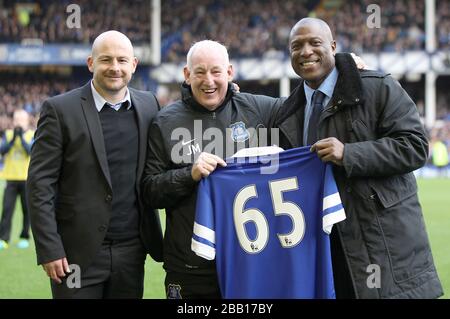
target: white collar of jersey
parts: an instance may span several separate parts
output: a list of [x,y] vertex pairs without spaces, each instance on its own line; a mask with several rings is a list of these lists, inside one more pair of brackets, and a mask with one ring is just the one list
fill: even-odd
[[242,149],[235,153],[232,157],[245,157],[262,156],[280,153],[281,152],[285,150],[275,145],[274,146],[258,147],[246,148]]

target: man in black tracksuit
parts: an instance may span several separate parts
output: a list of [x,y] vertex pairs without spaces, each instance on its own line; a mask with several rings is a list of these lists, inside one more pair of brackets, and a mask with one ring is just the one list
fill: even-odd
[[231,156],[239,149],[246,147],[271,145],[262,133],[267,127],[282,100],[268,97],[235,92],[230,84],[233,74],[226,48],[217,42],[207,40],[196,43],[190,50],[187,57],[187,65],[184,69],[185,81],[182,87],[182,99],[160,111],[149,129],[149,146],[147,160],[142,184],[144,200],[154,208],[166,208],[166,230],[164,242],[164,267],[167,273],[165,281],[167,298],[220,298],[215,263],[197,256],[191,249],[191,241],[194,223],[197,185],[201,178],[209,175],[219,165],[226,165],[223,159]]

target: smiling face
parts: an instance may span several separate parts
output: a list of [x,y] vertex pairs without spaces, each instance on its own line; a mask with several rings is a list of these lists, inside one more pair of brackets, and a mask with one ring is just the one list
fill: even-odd
[[290,47],[291,63],[294,70],[298,75],[304,79],[311,88],[317,89],[334,67],[335,63],[336,44],[332,37],[331,32],[327,24],[322,20],[306,18],[298,22],[291,31],[290,38]]
[[133,48],[128,38],[124,35],[116,31],[109,31],[102,34],[95,40],[93,45],[92,54],[87,61],[89,70],[93,73],[93,79],[95,88],[104,98],[119,95],[122,99],[125,94],[127,85],[131,79],[132,75],[135,71],[137,64],[137,60],[134,56],[133,52]]
[[227,93],[228,86],[228,82],[232,80],[233,70],[226,53],[226,49],[218,47],[219,43],[204,41],[197,46],[192,48],[192,53],[188,55],[188,64],[184,69],[184,75],[186,83],[191,86],[192,94],[197,102],[209,110],[212,111],[221,105],[224,100]]

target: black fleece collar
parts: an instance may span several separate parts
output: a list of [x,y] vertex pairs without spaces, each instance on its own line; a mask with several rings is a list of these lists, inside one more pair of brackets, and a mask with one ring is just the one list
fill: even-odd
[[[363,104],[363,94],[361,77],[354,61],[350,54],[346,53],[338,53],[335,57],[335,64],[339,74],[332,98],[332,103],[337,103],[340,105],[346,105]],[[306,103],[306,99],[304,91],[304,81],[301,82],[292,92],[288,99],[284,103],[282,109],[283,111],[281,116],[277,121],[277,125],[285,121],[289,117],[293,115],[298,109],[300,107],[304,108]]]
[[182,97],[182,101],[187,105],[200,112],[210,113],[212,112],[216,112],[222,109],[228,102],[234,94],[235,90],[232,84],[230,83],[228,84],[227,93],[224,100],[220,106],[213,111],[211,111],[206,108],[196,101],[192,94],[191,86],[189,85],[185,82],[183,82],[182,85],[181,89]]

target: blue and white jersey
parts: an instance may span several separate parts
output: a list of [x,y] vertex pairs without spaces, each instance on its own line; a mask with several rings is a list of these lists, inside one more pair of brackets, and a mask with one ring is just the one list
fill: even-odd
[[207,178],[202,179],[199,187],[192,245],[192,250],[198,255],[210,260],[216,258],[216,262],[222,296],[226,298],[335,298],[330,250],[329,235],[334,224],[345,219],[345,214],[332,172],[331,166],[322,162],[315,153],[311,153],[308,147],[302,147],[271,155],[245,158],[224,168],[219,168]]

